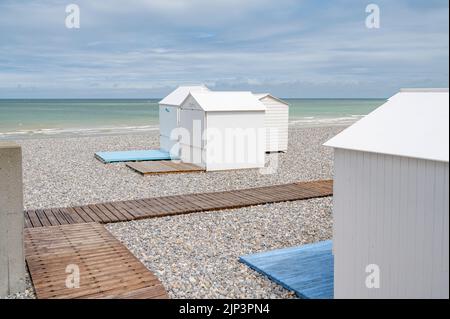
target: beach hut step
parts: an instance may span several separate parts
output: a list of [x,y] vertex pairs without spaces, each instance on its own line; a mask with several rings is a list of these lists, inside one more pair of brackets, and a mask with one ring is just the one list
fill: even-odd
[[253,254],[240,257],[239,261],[247,265],[247,266],[287,289],[293,291],[299,298],[316,299],[333,299],[334,275],[334,263],[332,251],[332,241],[328,240],[315,243]]
[[106,164],[107,163],[123,162],[142,161],[153,161],[168,160],[177,159],[174,157],[172,157],[170,153],[165,151],[159,150],[135,150],[131,151],[123,151],[103,152],[99,152],[95,153],[95,158]]
[[143,175],[163,174],[172,173],[183,173],[200,172],[205,171],[205,169],[197,165],[189,163],[185,163],[173,161],[148,161],[146,162],[135,162],[127,163],[128,167]]

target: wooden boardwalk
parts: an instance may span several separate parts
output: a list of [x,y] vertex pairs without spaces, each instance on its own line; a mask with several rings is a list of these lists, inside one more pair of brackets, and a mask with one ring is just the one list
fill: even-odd
[[109,223],[190,213],[195,212],[228,209],[287,201],[302,200],[321,197],[331,196],[333,191],[333,184],[331,180],[304,182],[229,191],[168,196],[136,200],[121,201],[72,207],[30,210],[25,212],[25,227],[29,228],[93,222],[102,223]]
[[[58,226],[24,229],[26,259],[37,298],[121,298],[144,299],[167,298],[166,291],[156,276],[152,273],[100,224],[92,223]],[[74,264],[78,267],[80,276],[79,287],[69,287],[75,282],[70,279]],[[65,285],[68,278],[69,288]]]
[[172,173],[183,173],[202,172],[206,170],[201,167],[190,163],[185,163],[173,161],[147,161],[143,162],[132,162],[125,164],[130,168],[143,175],[165,174]]

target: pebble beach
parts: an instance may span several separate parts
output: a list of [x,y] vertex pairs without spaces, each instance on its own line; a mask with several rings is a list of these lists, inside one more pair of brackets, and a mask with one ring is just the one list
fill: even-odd
[[[263,251],[330,239],[332,235],[331,198],[309,200],[263,205],[223,211],[197,213],[106,225],[107,229],[122,242],[152,271],[159,277],[171,298],[295,298],[293,294],[254,272],[238,261],[239,256]],[[278,155],[278,170],[272,174],[263,174],[258,170],[242,170],[218,172],[142,176],[128,168],[122,163],[105,165],[94,158],[94,152],[101,151],[128,150],[158,148],[159,131],[142,134],[130,134],[82,137],[61,137],[17,140],[23,150],[24,203],[26,209],[68,206],[169,195],[229,190],[294,182],[332,178],[332,150],[321,145],[342,130],[344,126],[302,128],[293,126],[289,130],[289,151]],[[15,298],[33,298],[32,288],[27,281],[27,292],[8,297]]]

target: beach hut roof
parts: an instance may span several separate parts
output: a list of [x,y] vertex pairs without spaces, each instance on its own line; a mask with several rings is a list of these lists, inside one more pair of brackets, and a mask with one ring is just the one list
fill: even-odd
[[254,96],[259,99],[257,100],[262,100],[264,98],[269,97],[280,102],[281,103],[286,105],[290,105],[289,104],[281,99],[276,97],[269,93],[254,93]]
[[182,103],[186,98],[190,92],[207,92],[210,90],[204,85],[194,85],[192,86],[180,86],[172,92],[159,102],[159,104],[167,105],[180,106]]
[[392,97],[384,104],[368,115],[328,141],[323,145],[338,148],[378,153],[447,162],[449,161],[449,94],[448,89],[404,89]]
[[200,106],[204,111],[265,111],[265,106],[250,92],[245,91],[239,92],[217,91],[202,92],[198,91],[192,91],[190,94]]

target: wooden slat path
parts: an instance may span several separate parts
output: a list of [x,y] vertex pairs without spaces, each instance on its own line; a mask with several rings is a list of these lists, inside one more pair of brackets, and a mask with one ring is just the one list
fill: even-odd
[[172,173],[178,173],[199,172],[206,171],[201,167],[190,163],[186,163],[171,161],[155,161],[153,162],[148,161],[144,162],[131,162],[127,163],[127,166],[143,175],[165,174]]
[[25,228],[37,227],[94,222],[103,223],[121,222],[140,219],[182,214],[196,212],[238,208],[263,204],[331,196],[333,191],[333,180],[321,180],[323,181],[302,182],[238,190],[207,193],[192,194],[158,197],[136,200],[130,200],[63,208],[29,210],[25,212]]
[[[37,297],[46,299],[61,298],[124,298],[143,299],[168,298],[165,289],[157,277],[153,274],[115,238],[102,225],[95,223],[84,223],[71,225],[53,226],[25,229],[24,235],[26,260]],[[66,280],[72,270],[69,265],[76,265],[79,269],[80,279],[78,288],[66,288]],[[40,217],[45,216],[45,210],[39,212]]]

